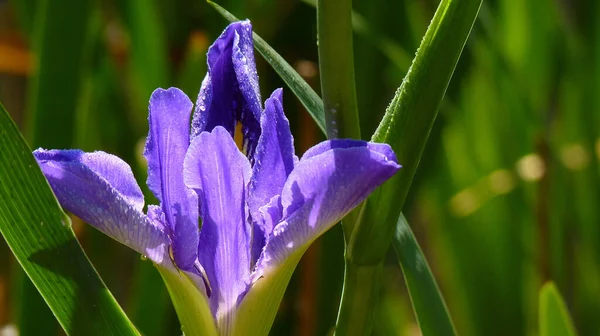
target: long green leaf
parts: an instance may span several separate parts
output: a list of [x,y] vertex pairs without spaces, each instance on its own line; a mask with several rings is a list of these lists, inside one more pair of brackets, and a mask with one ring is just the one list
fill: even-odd
[[353,239],[350,243],[351,258],[360,264],[376,263],[381,261],[388,249],[392,239],[396,222],[403,206],[442,100],[464,46],[478,13],[482,0],[445,0],[441,1],[408,73],[389,106],[380,125],[372,137],[372,141],[389,143],[395,151],[399,162],[403,167],[399,172],[369,197],[365,205],[363,220],[359,224],[353,234]]
[[[28,136],[32,145],[53,148],[71,148],[75,137],[75,121],[84,85],[85,70],[88,66],[88,35],[91,19],[92,5],[90,0],[63,0],[61,1],[40,1],[35,7],[35,19],[32,40],[33,50],[36,54],[34,67],[35,71],[28,94]],[[21,289],[19,313],[19,331],[22,336],[35,335],[59,330],[55,319],[36,289],[27,278],[21,274]],[[35,317],[36,323],[30,323]]]
[[[395,227],[405,201],[406,197],[445,92],[479,10],[482,0],[442,0],[424,37],[411,67],[386,112],[382,121],[372,138],[373,141],[390,143],[404,169],[375,191],[363,205],[362,211],[353,231],[347,250],[347,258],[358,267],[367,269],[382,263],[391,243]],[[346,278],[344,285],[338,325],[347,326],[361,314],[374,314],[373,310],[363,309],[355,299],[354,291],[378,292],[367,288],[378,286],[378,282],[364,276],[368,281],[361,282],[359,278]],[[439,310],[419,309],[415,306],[415,311],[420,311],[419,320],[424,331],[437,328],[422,322],[437,321],[435,316],[427,317],[428,314],[436,315]],[[346,327],[343,334],[360,334],[360,331]],[[442,295],[433,295],[431,305],[444,306],[435,300]],[[440,314],[449,314],[443,309]],[[451,317],[445,316],[449,322]],[[414,275],[408,273],[408,278]]]
[[541,288],[539,296],[539,312],[540,336],[576,336],[577,334],[572,321],[570,317],[566,306],[557,288],[552,282],[548,282]]
[[0,232],[21,265],[41,294],[63,328],[70,335],[137,335],[138,333],[104,284],[83,252],[70,227],[70,220],[62,211],[21,134],[2,105],[0,105],[0,184]]
[[[254,45],[256,49],[274,69],[294,93],[298,98],[313,118],[323,133],[326,134],[325,119],[323,108],[323,102],[316,93],[296,71],[265,41],[257,34],[253,32]],[[226,19],[231,22],[238,21],[236,17],[214,2],[206,1],[212,6]]]
[[434,335],[456,335],[455,329],[447,309],[446,305],[423,253],[412,231],[403,214],[400,214],[397,223],[392,244],[399,262],[401,266],[417,320],[423,336]]

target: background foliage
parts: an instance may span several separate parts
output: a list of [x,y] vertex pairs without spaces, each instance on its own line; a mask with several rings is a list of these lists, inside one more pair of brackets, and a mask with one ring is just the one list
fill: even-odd
[[[544,282],[554,280],[581,335],[591,335],[600,330],[600,209],[600,113],[600,25],[596,19],[600,6],[591,1],[489,0],[484,3],[451,83],[403,210],[428,258],[460,335],[529,335],[538,333],[538,293]],[[207,4],[197,0],[166,2],[151,0],[107,1],[48,1],[14,0],[0,2],[0,99],[33,147],[100,149],[117,154],[131,164],[143,187],[146,172],[140,150],[147,132],[147,101],[155,87],[179,86],[194,100],[206,69],[205,53],[210,43],[228,23]],[[437,0],[354,1],[354,42],[358,105],[363,137],[369,138],[403,78],[436,7]],[[136,254],[73,218],[73,227],[84,249],[106,284],[143,335],[171,335],[179,332],[179,325],[162,281],[149,262],[142,262]],[[340,227],[334,228],[309,251],[297,269],[271,334],[324,335],[334,326],[343,272],[343,242]],[[255,31],[274,47],[316,90],[319,84],[316,41],[316,12],[310,4],[295,1],[249,0],[218,2],[238,17],[252,19]],[[3,240],[0,244],[0,326],[18,325],[22,335],[61,334],[60,328],[16,263]],[[397,261],[390,251],[373,332],[379,335],[413,335],[418,331]],[[321,139],[320,130],[289,89],[285,88],[284,105],[299,149],[304,150]],[[263,59],[257,56],[263,98],[284,84]],[[153,199],[146,190],[147,204]]]

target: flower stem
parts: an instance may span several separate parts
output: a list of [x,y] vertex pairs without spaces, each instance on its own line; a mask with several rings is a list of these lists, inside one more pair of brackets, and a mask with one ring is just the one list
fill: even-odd
[[352,9],[352,0],[319,0],[317,7],[318,49],[322,96],[326,122],[327,138],[351,138],[360,139],[360,130],[356,96],[354,66],[351,17]]
[[354,263],[350,260],[346,258],[345,269],[345,275],[342,296],[335,334],[336,336],[369,335],[371,330],[378,296],[381,273],[383,262],[373,265],[359,265]]
[[[352,34],[352,0],[318,0],[317,7],[318,53],[322,95],[326,129],[327,138],[361,138],[356,96],[354,66]],[[362,291],[359,285],[365,282],[369,284],[378,281],[380,272],[373,272],[373,266],[368,266],[366,269],[352,263],[346,258],[345,267],[345,275],[341,301],[339,308],[336,334],[343,335],[355,334],[360,335],[368,334],[372,323],[372,301],[376,296],[368,291]],[[345,238],[347,244],[352,233],[355,221],[358,216],[358,208],[343,220]],[[368,288],[376,290],[377,286],[368,286]]]
[[208,304],[206,297],[196,288],[188,277],[178,271],[161,266],[156,266],[165,283],[182,327],[184,334],[190,336],[198,336],[202,335],[211,336],[218,336],[215,322]]

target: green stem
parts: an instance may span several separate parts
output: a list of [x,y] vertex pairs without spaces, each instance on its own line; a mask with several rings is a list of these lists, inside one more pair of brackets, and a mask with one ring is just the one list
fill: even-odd
[[369,335],[371,330],[378,297],[379,285],[383,263],[379,263],[375,265],[357,265],[346,258],[344,283],[341,302],[335,334],[337,336],[349,336],[356,335],[358,336]]
[[360,139],[360,130],[356,97],[353,52],[351,15],[352,11],[352,2],[348,0],[318,0],[317,15],[319,65],[327,134],[328,138],[351,138]]
[[[317,7],[317,16],[319,64],[327,138],[361,138],[356,96],[354,66],[352,34],[352,0],[318,0]],[[346,260],[344,285],[338,315],[338,324],[336,334],[345,335],[352,333],[359,335],[368,334],[371,327],[373,316],[369,308],[375,295],[361,290],[360,284],[365,282],[370,284],[378,281],[379,272],[373,272],[381,266],[367,266],[365,269]],[[350,238],[359,212],[354,210],[343,222],[346,241]],[[367,287],[375,290],[377,287]]]
[[165,283],[180,321],[184,334],[190,336],[217,336],[218,334],[215,322],[209,307],[206,297],[198,290],[187,276],[172,269],[168,269],[162,266],[156,266]]

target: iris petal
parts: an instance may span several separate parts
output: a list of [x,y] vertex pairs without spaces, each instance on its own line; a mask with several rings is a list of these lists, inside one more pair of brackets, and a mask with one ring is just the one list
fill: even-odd
[[197,197],[194,192],[185,186],[183,179],[183,162],[189,145],[190,119],[192,104],[188,97],[180,90],[176,88],[171,88],[167,90],[157,89],[152,94],[149,106],[149,132],[144,153],[148,163],[148,175],[147,184],[161,202],[161,207],[169,227],[169,232],[172,242],[173,255],[175,262],[179,268],[188,271],[194,270],[194,264],[197,259],[197,249],[199,236],[198,229],[198,212]]
[[266,244],[258,266],[257,273],[253,278],[259,277],[265,268],[282,263],[293,252],[310,243],[333,225],[359,204],[378,186],[394,174],[401,167],[396,163],[396,159],[388,145],[374,144],[361,141],[342,142],[338,141],[327,141],[311,152],[320,154],[304,156],[296,166],[288,178],[282,192],[281,201],[283,208],[283,219],[274,229]]
[[192,138],[204,131],[211,131],[217,126],[223,126],[233,137],[237,121],[242,122],[242,130],[244,137],[244,147],[252,160],[260,132],[261,100],[253,51],[252,28],[249,21],[241,21],[229,25],[222,34],[209,49],[207,57],[208,67],[208,72],[201,86],[192,123]]
[[206,270],[212,290],[210,305],[216,317],[222,333],[226,335],[231,321],[231,316],[240,297],[247,289],[250,272],[250,252],[251,230],[246,221],[248,216],[245,197],[247,184],[251,173],[250,165],[246,157],[239,151],[230,135],[224,128],[218,126],[211,132],[203,132],[192,141],[184,164],[186,184],[197,192],[200,199],[202,222],[198,252],[200,262]]
[[323,153],[329,150],[337,148],[367,147],[370,151],[376,152],[393,161],[397,161],[395,154],[388,144],[371,142],[366,142],[361,140],[347,139],[333,139],[324,141],[310,148],[303,154],[302,159],[305,160]]
[[282,89],[274,90],[270,98],[265,103],[265,109],[261,117],[261,133],[256,150],[251,181],[249,187],[248,203],[254,226],[253,260],[256,260],[264,245],[264,240],[271,233],[272,225],[263,225],[262,215],[259,210],[268,204],[273,197],[280,195],[288,176],[294,168],[294,146],[288,119],[284,115],[282,103]]
[[33,153],[61,205],[66,209],[106,234],[144,255],[157,264],[169,261],[167,251],[169,240],[161,225],[151,220],[142,213],[144,202],[142,193],[134,178],[129,166],[118,157],[102,152],[85,153],[79,150],[48,150],[38,149]]

